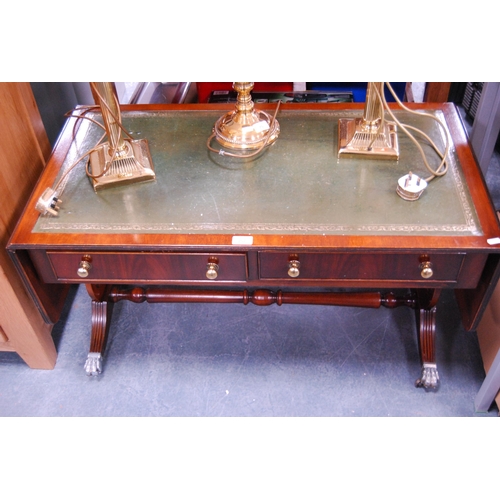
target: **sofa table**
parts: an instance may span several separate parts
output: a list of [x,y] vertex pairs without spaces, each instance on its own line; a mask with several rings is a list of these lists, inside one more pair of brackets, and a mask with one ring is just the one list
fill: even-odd
[[[422,369],[416,385],[433,390],[440,384],[435,355],[435,317],[442,289],[454,288],[465,329],[475,329],[499,276],[500,231],[492,204],[454,105],[447,103],[415,106],[444,120],[452,141],[447,175],[432,182],[418,201],[405,201],[396,194],[397,179],[411,171],[423,177],[427,175],[415,145],[399,130],[400,160],[337,157],[338,118],[362,116],[363,104],[283,104],[277,116],[281,129],[277,142],[254,159],[234,159],[208,151],[206,143],[214,124],[232,105],[148,105],[123,107],[123,124],[134,137],[148,140],[157,180],[94,192],[82,162],[65,177],[60,215],[41,215],[33,207],[44,190],[53,185],[75,160],[95,145],[102,133],[92,121],[70,118],[7,247],[26,285],[48,323],[58,321],[51,307],[51,297],[44,294],[39,284],[85,284],[92,302],[90,351],[84,367],[88,375],[100,374],[112,307],[117,301],[247,303],[263,306],[297,304],[372,307],[408,307],[415,308]],[[398,120],[424,130],[439,147],[444,144],[444,134],[434,121],[395,109]],[[100,114],[93,110],[89,116],[99,120]],[[272,113],[274,104],[261,106]]]

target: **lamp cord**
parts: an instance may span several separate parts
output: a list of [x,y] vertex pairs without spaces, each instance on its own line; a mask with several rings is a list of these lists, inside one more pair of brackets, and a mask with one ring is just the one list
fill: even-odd
[[[403,104],[393,89],[390,83],[386,82],[385,84],[401,108],[410,113],[419,116],[429,117],[437,122],[444,132],[446,139],[445,151],[442,153],[429,136],[421,130],[417,128],[400,122],[394,115],[388,105],[384,94],[380,95],[379,90],[375,87],[378,96],[382,103],[384,108],[389,114],[394,121],[412,141],[418,149],[422,157],[424,164],[431,174],[431,176],[425,179],[427,183],[437,177],[444,176],[448,170],[447,158],[450,145],[449,136],[443,123],[435,116],[429,113],[415,111],[410,109]],[[414,136],[407,130],[409,129],[421,134],[429,143],[442,160],[438,167],[434,170],[429,164],[425,152]]]

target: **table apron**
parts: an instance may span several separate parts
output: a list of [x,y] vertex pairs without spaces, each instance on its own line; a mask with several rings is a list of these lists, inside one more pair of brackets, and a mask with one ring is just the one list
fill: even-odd
[[[115,251],[93,251],[83,248],[75,251],[30,249],[30,256],[42,280],[48,283],[182,284],[191,285],[206,283],[216,287],[229,284],[239,284],[247,286],[286,286],[291,287],[324,286],[369,287],[476,288],[489,254],[483,253],[465,252],[413,251],[409,252],[393,251],[358,251],[354,252],[340,251],[317,252],[308,250],[299,252],[284,250],[261,250],[234,252],[201,252]],[[82,259],[88,259],[91,265],[88,276],[83,278],[77,274]],[[288,273],[291,260],[300,262],[300,271],[297,277],[291,277]],[[422,264],[429,261],[432,268],[432,276],[427,278],[422,277]],[[217,276],[213,279],[207,278],[207,269],[211,263],[217,265]]]

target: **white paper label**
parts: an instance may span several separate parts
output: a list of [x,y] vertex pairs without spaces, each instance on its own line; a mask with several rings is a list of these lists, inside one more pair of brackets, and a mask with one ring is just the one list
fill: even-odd
[[253,236],[233,236],[232,239],[232,244],[235,245],[253,245]]

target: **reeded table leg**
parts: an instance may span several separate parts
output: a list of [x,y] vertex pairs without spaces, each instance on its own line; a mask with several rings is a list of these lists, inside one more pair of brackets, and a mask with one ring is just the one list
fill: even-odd
[[436,307],[441,291],[437,289],[428,289],[420,290],[416,290],[417,301],[416,310],[420,353],[422,365],[422,374],[420,378],[416,380],[415,385],[418,387],[422,387],[427,390],[436,390],[439,385],[439,376],[436,363],[435,352],[435,329],[436,323],[435,321]]
[[104,285],[95,285],[89,284],[85,286],[92,300],[91,306],[92,314],[92,323],[90,349],[87,359],[84,366],[85,371],[88,376],[98,376],[102,371],[102,362],[103,354],[105,349],[111,316],[113,303],[109,298],[109,294],[111,287]]

